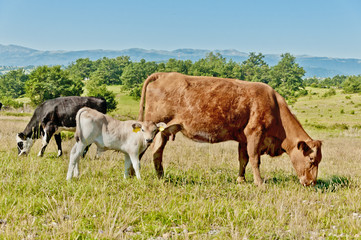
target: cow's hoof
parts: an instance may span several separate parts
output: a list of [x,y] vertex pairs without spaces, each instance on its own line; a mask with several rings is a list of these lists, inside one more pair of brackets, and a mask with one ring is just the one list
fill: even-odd
[[265,185],[263,181],[254,181],[254,183],[259,189],[264,190],[265,190]]
[[240,175],[237,179],[237,183],[242,184],[246,182],[245,177],[240,177]]
[[57,157],[61,157],[62,155],[62,151],[59,150],[57,156]]

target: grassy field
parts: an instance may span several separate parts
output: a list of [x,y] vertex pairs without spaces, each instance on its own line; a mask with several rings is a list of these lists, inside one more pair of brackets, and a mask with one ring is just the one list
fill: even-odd
[[[168,143],[164,155],[165,179],[157,180],[149,151],[142,159],[141,179],[123,179],[124,158],[122,154],[108,151],[99,159],[94,159],[96,148],[92,146],[89,153],[80,163],[81,177],[70,182],[65,180],[70,150],[74,143],[74,138],[63,142],[64,156],[56,159],[56,147],[53,139],[43,158],[36,157],[42,141],[35,142],[29,157],[17,157],[15,134],[23,130],[30,117],[25,115],[0,114],[0,235],[0,239],[205,239],[361,239],[361,133],[360,126],[361,95],[346,95],[337,90],[337,95],[323,98],[324,90],[312,89],[313,95],[303,97],[291,108],[313,138],[323,140],[323,158],[319,170],[319,181],[315,187],[304,187],[300,185],[287,155],[275,158],[262,156],[261,173],[266,181],[264,190],[254,186],[251,168],[247,167],[246,175],[247,183],[241,185],[236,183],[238,167],[236,142],[228,142],[217,144],[202,144],[193,142],[178,134],[175,141]],[[122,118],[135,117],[138,110],[137,102],[117,91],[119,107],[112,115]]]

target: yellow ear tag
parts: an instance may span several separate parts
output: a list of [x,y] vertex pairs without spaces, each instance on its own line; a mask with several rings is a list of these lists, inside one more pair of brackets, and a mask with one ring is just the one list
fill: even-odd
[[136,128],[135,129],[134,127],[133,132],[137,133],[136,132],[140,131],[140,128],[138,127]]
[[164,131],[164,127],[159,127],[159,131],[161,132]]

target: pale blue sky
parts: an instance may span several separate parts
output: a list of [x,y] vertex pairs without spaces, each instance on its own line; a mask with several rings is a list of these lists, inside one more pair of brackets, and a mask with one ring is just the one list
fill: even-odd
[[361,58],[361,1],[357,0],[255,0],[251,1],[215,0],[206,1],[196,0],[132,0],[124,1],[109,0],[89,1],[65,0],[0,0],[0,44],[14,44],[41,50],[72,50],[105,49],[118,50],[130,48],[137,48],[167,50],[173,50],[181,48],[216,49],[236,49],[243,52],[260,52],[264,54],[278,54],[289,52],[294,55],[306,54],[316,56],[355,58]]

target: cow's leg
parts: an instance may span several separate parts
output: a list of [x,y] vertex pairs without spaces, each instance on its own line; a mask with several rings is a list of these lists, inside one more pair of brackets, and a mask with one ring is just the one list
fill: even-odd
[[247,165],[249,161],[249,157],[247,151],[247,144],[241,143],[240,142],[238,147],[239,161],[239,175],[236,181],[240,183],[245,182],[245,170]]
[[257,186],[261,186],[263,183],[263,181],[260,174],[260,154],[259,150],[261,139],[261,131],[256,131],[250,135],[247,136],[247,151],[252,168],[254,177],[254,182]]
[[79,159],[83,152],[86,146],[81,142],[76,142],[71,151],[70,156],[69,165],[66,180],[71,180],[74,174],[74,177],[78,177],[79,175]]
[[153,153],[153,160],[155,168],[158,178],[160,178],[164,176],[164,170],[162,164],[163,152],[166,144],[168,140],[168,136],[164,134],[160,133],[158,133],[155,138],[154,140]]
[[132,163],[130,157],[126,152],[125,154],[124,170],[124,178],[129,178],[130,176],[130,171],[132,167]]
[[133,169],[134,169],[137,179],[140,179],[141,178],[140,173],[140,164],[139,157],[137,153],[130,153],[129,155]]
[[39,157],[42,157],[46,148],[49,143],[51,138],[53,135],[55,131],[54,128],[47,125],[44,129],[44,132],[42,140],[42,147],[38,154]]
[[54,137],[55,138],[58,149],[58,153],[57,157],[60,157],[62,154],[61,138],[61,134],[59,133],[57,134],[55,134]]

